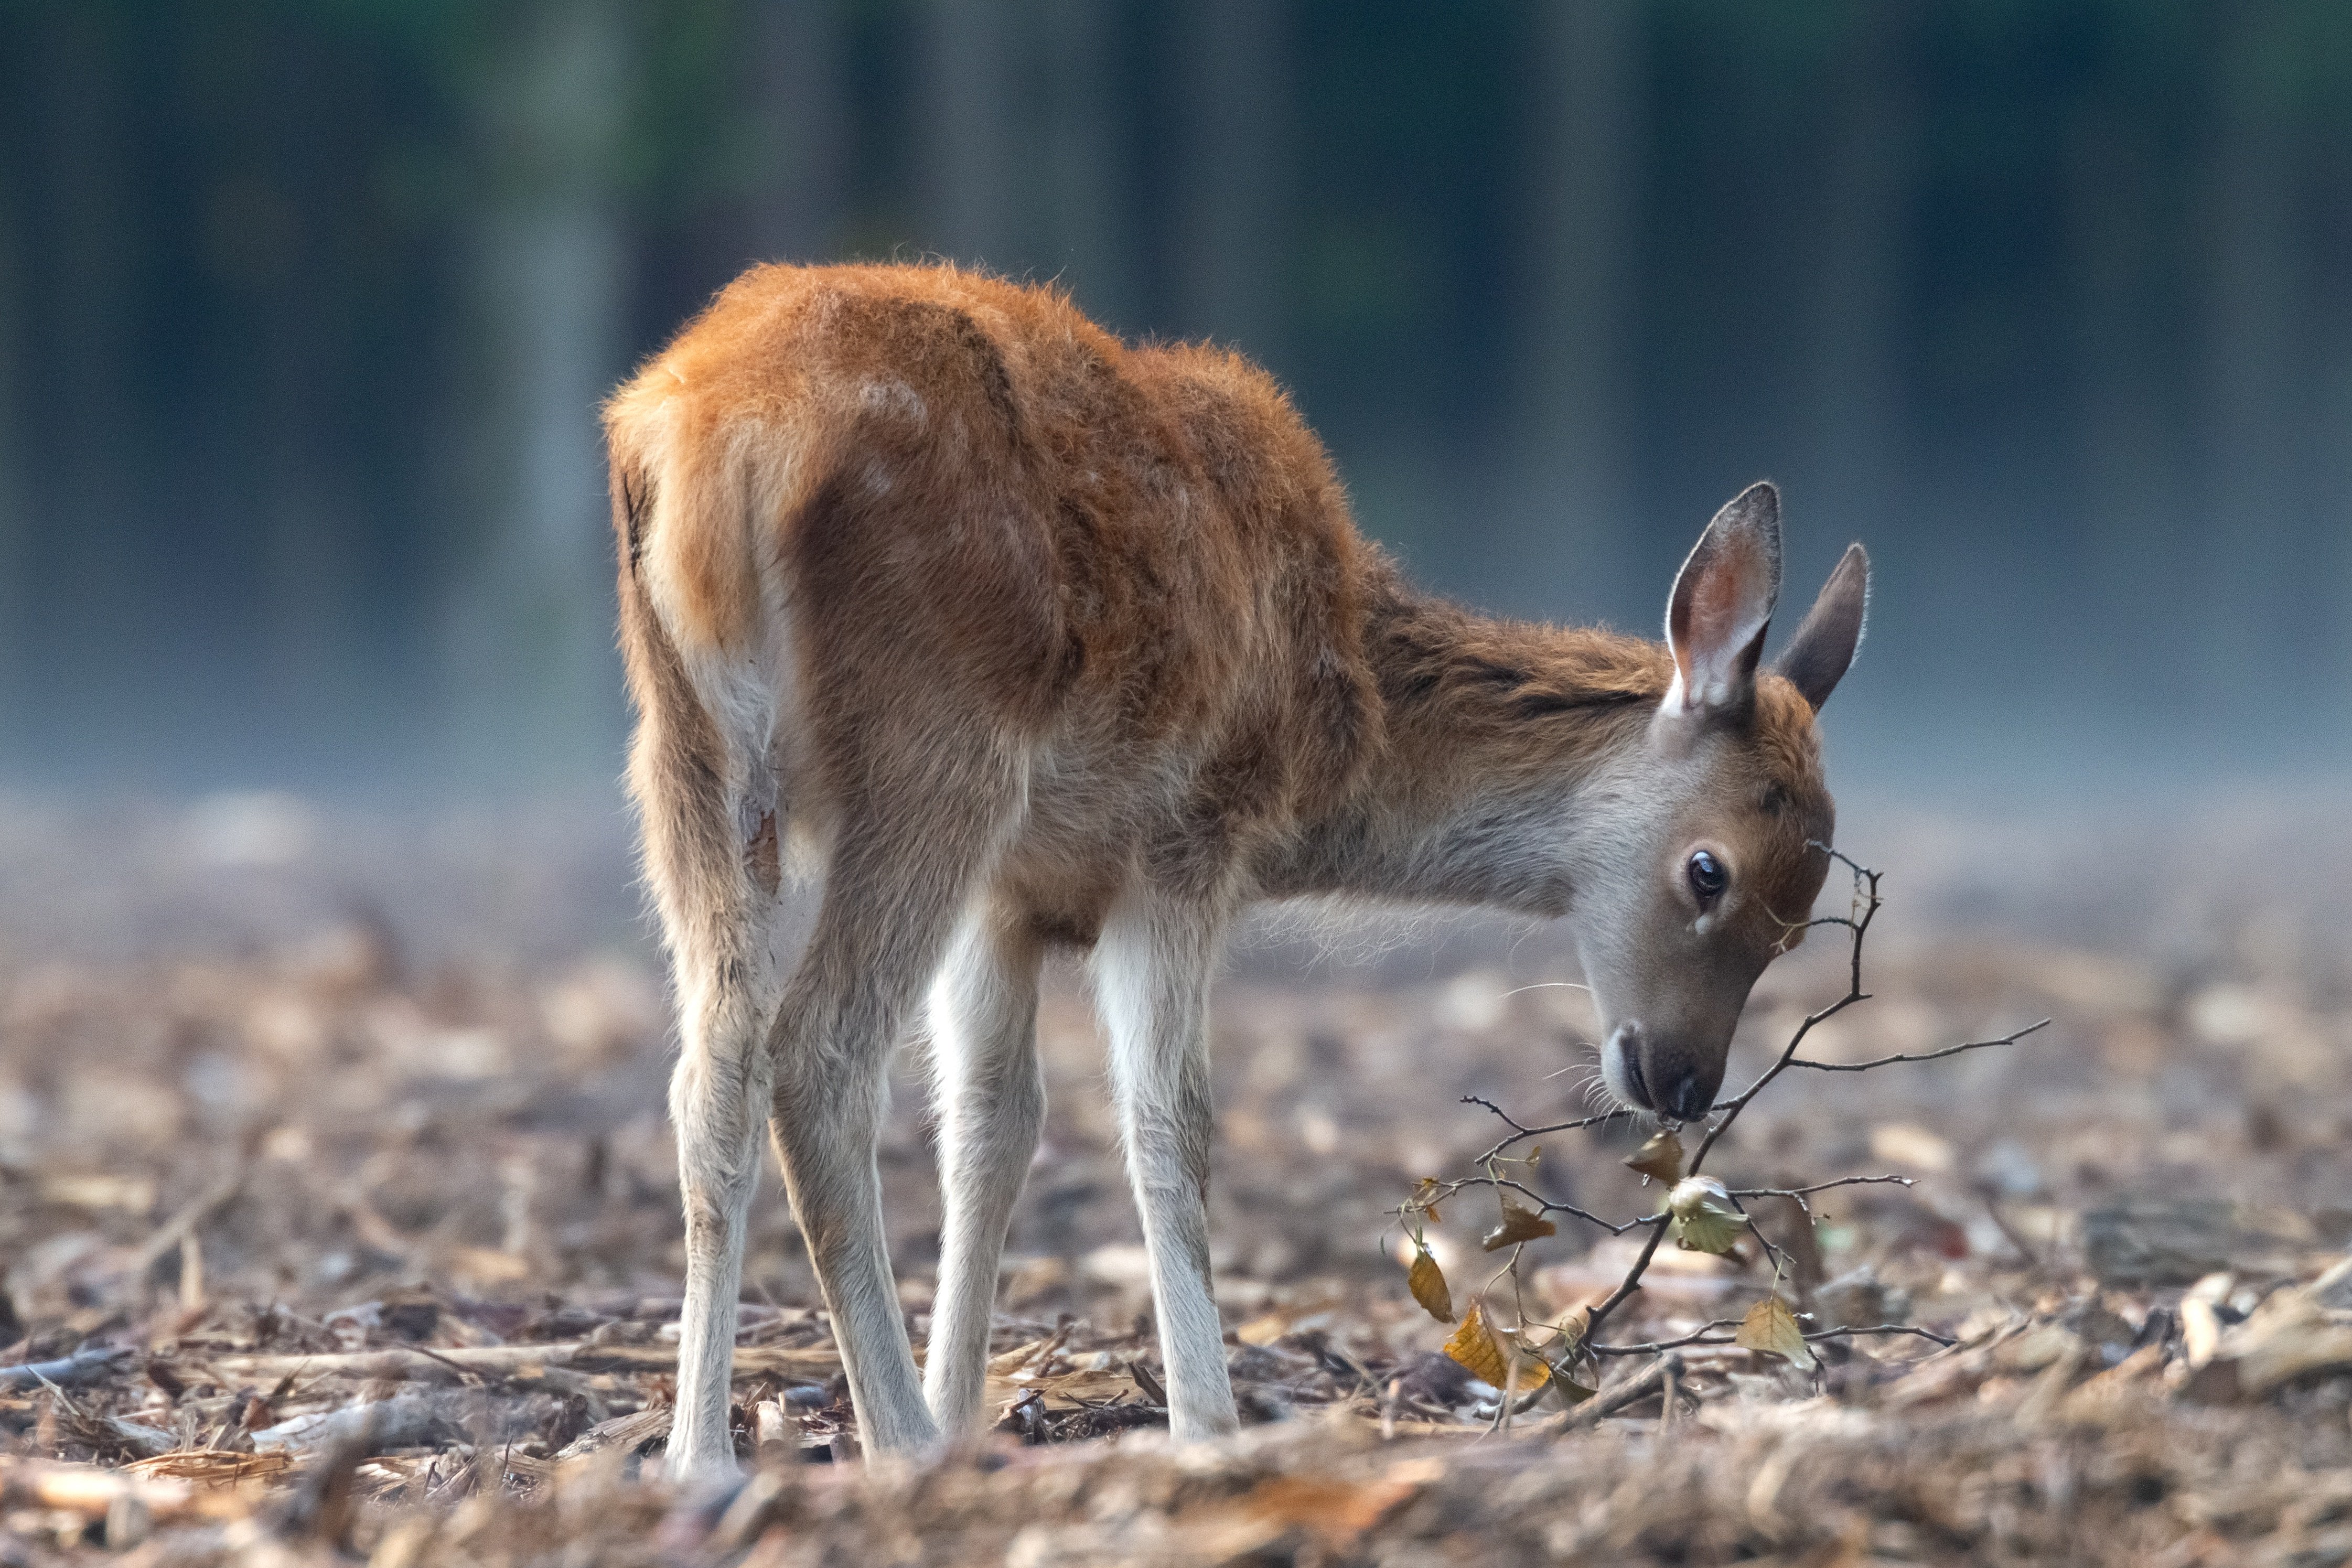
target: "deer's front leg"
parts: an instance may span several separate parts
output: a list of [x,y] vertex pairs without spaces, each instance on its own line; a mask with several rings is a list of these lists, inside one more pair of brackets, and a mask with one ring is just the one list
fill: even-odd
[[1213,1129],[1206,1032],[1207,984],[1223,921],[1210,910],[1140,894],[1115,911],[1097,943],[1093,962],[1098,1005],[1110,1038],[1112,1076],[1129,1172],[1146,1235],[1174,1434],[1179,1440],[1196,1440],[1235,1431],[1238,1425],[1210,1275],[1206,1204]]

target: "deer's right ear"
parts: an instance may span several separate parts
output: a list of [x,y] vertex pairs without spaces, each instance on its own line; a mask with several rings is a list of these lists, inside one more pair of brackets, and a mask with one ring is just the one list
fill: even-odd
[[1864,634],[1869,594],[1869,563],[1862,544],[1852,543],[1829,578],[1813,606],[1775,663],[1776,668],[1796,686],[1817,712],[1850,666]]
[[1772,484],[1759,481],[1728,502],[1717,512],[1680,570],[1671,594],[1666,622],[1667,639],[1675,665],[1675,678],[1664,704],[1664,712],[1742,711],[1753,701],[1755,675],[1781,578],[1781,542],[1779,497]]

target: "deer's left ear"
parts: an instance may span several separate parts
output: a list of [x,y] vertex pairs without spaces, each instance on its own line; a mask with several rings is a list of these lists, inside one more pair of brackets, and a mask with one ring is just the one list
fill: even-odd
[[1664,705],[1667,713],[1744,710],[1753,700],[1755,674],[1780,585],[1781,568],[1781,536],[1778,491],[1768,482],[1758,482],[1725,505],[1713,519],[1678,574],[1670,598],[1665,632],[1677,671]]
[[1818,712],[1851,664],[1864,630],[1869,593],[1869,563],[1863,546],[1852,543],[1832,574],[1810,612],[1776,661],[1775,668],[1792,682]]

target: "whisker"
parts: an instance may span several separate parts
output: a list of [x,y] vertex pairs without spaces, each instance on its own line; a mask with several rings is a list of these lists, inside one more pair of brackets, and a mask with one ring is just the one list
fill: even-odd
[[1582,990],[1590,994],[1591,988],[1586,984],[1563,982],[1547,982],[1523,985],[1503,993],[1501,999],[1507,999],[1525,992],[1547,988],[1566,988]]

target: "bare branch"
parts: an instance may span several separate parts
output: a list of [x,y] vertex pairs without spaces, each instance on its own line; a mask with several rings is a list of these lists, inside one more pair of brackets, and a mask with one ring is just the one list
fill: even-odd
[[1513,1130],[1507,1137],[1471,1163],[1483,1166],[1486,1165],[1515,1145],[1530,1138],[1584,1129],[1633,1117],[1639,1113],[1630,1109],[1620,1109],[1559,1123],[1529,1128],[1518,1122],[1493,1101],[1478,1096],[1462,1096],[1459,1103],[1476,1105],[1487,1110]]
[[1788,1066],[1828,1072],[1861,1072],[1896,1064],[1933,1061],[1975,1050],[2013,1045],[2048,1026],[2053,1020],[2045,1018],[2000,1037],[1960,1044],[1930,1052],[1895,1054],[1857,1063],[1835,1063],[1802,1058],[1790,1059]]
[[[1599,1356],[1655,1353],[1684,1348],[1737,1344],[1736,1338],[1720,1333],[1722,1330],[1739,1327],[1734,1320],[1717,1320],[1681,1338],[1633,1344],[1590,1344],[1583,1347],[1585,1353]],[[1906,1335],[1927,1340],[1948,1349],[1957,1340],[1913,1324],[1885,1324],[1878,1325],[1834,1328],[1803,1332],[1801,1337],[1809,1342],[1866,1336]]]
[[[1556,1433],[1585,1426],[1675,1382],[1681,1348],[1737,1344],[1738,1321],[1719,1319],[1678,1338],[1615,1345],[1595,1342],[1601,1326],[1637,1292],[1672,1225],[1665,1211],[1613,1223],[1572,1205],[1554,1202],[1498,1170],[1509,1150],[1534,1137],[1612,1123],[1635,1113],[1622,1110],[1540,1127],[1528,1126],[1486,1098],[1465,1095],[1462,1103],[1482,1106],[1510,1131],[1475,1162],[1482,1174],[1425,1184],[1398,1214],[1423,1211],[1472,1185],[1519,1194],[1544,1214],[1569,1213],[1616,1237],[1644,1226],[1649,1233],[1620,1284],[1590,1310],[1565,1359],[1551,1368],[1555,1377],[1566,1378],[1578,1362],[1606,1357],[1644,1355],[1655,1358],[1648,1369],[1600,1393],[1553,1425]],[[1881,907],[1880,874],[1826,844],[1815,844],[1853,875],[1853,902],[1848,915],[1814,918],[1807,925],[1835,925],[1850,931],[1846,993],[1804,1016],[1775,1059],[1741,1091],[1710,1109],[1703,1137],[1685,1166],[1685,1176],[1695,1175],[1742,1110],[1771,1082],[1791,1067],[1827,1071],[1863,1071],[1891,1065],[1937,1060],[1973,1050],[2016,1043],[2049,1025],[2046,1018],[1998,1038],[1969,1042],[1931,1052],[1897,1054],[1861,1063],[1840,1064],[1804,1059],[1800,1053],[1814,1029],[1869,997],[1862,978],[1864,939]],[[1727,1190],[1769,1260],[1784,1272],[1789,1258],[1761,1231],[1740,1200],[1774,1197],[1791,1199],[1810,1216],[1809,1196],[1839,1188],[1874,1184],[1912,1187],[1915,1179],[1892,1173],[1847,1176],[1805,1185]],[[1807,1341],[1904,1334],[1948,1347],[1954,1340],[1914,1324],[1890,1323],[1804,1331]],[[1507,1275],[1518,1290],[1521,1249],[1517,1247],[1487,1289]],[[1522,1301],[1517,1317],[1528,1321]]]
[[1735,1199],[1772,1196],[1797,1199],[1823,1191],[1843,1187],[1867,1184],[1892,1184],[1907,1187],[1916,1184],[1915,1178],[1892,1174],[1877,1174],[1844,1177],[1801,1187],[1782,1188],[1727,1189],[1727,1195]]

